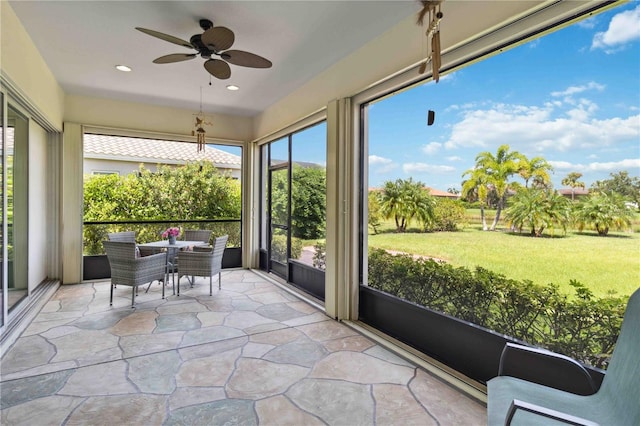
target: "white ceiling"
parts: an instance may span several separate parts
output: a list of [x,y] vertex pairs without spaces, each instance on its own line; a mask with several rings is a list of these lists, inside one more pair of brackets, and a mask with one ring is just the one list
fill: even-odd
[[[10,4],[65,92],[71,94],[118,99],[194,110],[199,108],[202,91],[203,111],[246,116],[256,115],[367,42],[419,10],[419,2],[410,0],[376,1],[359,0],[343,1],[25,1],[9,0]],[[226,26],[235,33],[235,42],[232,48],[252,52],[271,60],[274,66],[269,69],[254,69],[231,65],[231,78],[227,80],[212,79],[202,65],[205,60],[199,57],[188,61],[160,65],[151,63],[154,58],[173,53],[195,53],[195,51],[140,33],[134,27],[145,27],[189,41],[192,35],[203,32],[197,22],[203,18],[211,19],[215,26]],[[117,64],[129,65],[134,71],[127,74],[114,69]],[[240,91],[232,92],[225,88],[230,83],[240,87]]]

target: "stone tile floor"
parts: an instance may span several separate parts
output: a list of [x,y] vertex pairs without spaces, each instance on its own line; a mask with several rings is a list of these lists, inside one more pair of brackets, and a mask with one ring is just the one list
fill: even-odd
[[1,425],[156,425],[160,424],[211,425],[467,425],[486,424],[486,408],[428,373],[397,356],[251,271],[235,270],[223,273],[222,288],[209,297],[207,279],[199,278],[192,289],[183,278],[180,295],[161,299],[161,287],[155,283],[147,294],[142,289],[136,299],[136,309],[130,308],[130,287],[114,289],[114,306],[109,307],[109,282],[98,282],[61,287],[1,361]]

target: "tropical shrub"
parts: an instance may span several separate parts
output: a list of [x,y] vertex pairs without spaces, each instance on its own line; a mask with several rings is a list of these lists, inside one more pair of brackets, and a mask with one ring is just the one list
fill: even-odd
[[[100,222],[133,221],[157,221],[159,223],[135,225],[89,225],[84,227],[84,253],[88,255],[103,253],[102,242],[107,237],[107,233],[128,230],[136,230],[136,239],[141,243],[160,239],[160,233],[170,226],[183,226],[172,221],[181,220],[239,219],[241,215],[241,187],[240,182],[223,174],[209,162],[193,162],[180,167],[171,167],[160,164],[155,174],[141,166],[138,172],[123,176],[113,174],[85,176],[84,189],[84,221]],[[211,229],[214,235],[229,234],[229,246],[240,245],[240,223],[231,223],[220,223],[198,224],[198,228]]]
[[593,193],[584,201],[575,206],[575,217],[579,230],[590,229],[595,229],[598,235],[604,236],[608,235],[610,228],[615,228],[619,230],[631,228],[631,221],[634,217],[633,211],[626,206],[624,197],[614,192],[608,193]]
[[384,186],[380,195],[380,206],[382,215],[387,219],[393,218],[396,225],[396,232],[405,232],[412,220],[416,219],[425,226],[433,220],[433,210],[435,203],[434,198],[426,191],[423,183],[419,181],[414,181],[410,178],[406,180],[400,179],[385,182]]
[[433,217],[431,221],[426,224],[425,230],[432,231],[457,231],[459,225],[461,225],[464,221],[466,211],[461,202],[459,201],[446,198],[434,198]]
[[[284,263],[287,261],[287,239],[286,235],[273,235],[271,239],[271,259]],[[297,238],[293,237],[291,239],[291,258],[295,259],[299,258],[302,252],[303,246],[303,241]]]
[[326,243],[323,241],[318,241],[314,246],[313,266],[320,269],[325,270],[326,268]]
[[521,231],[525,227],[530,229],[530,235],[536,237],[540,237],[546,229],[554,229],[559,226],[564,233],[571,220],[571,204],[569,200],[558,193],[559,192],[545,189],[529,188],[521,188],[510,200],[510,205],[506,210],[506,218],[509,224]]
[[560,292],[555,284],[538,285],[527,280],[521,281],[510,279],[479,267],[473,271],[428,259],[414,259],[409,255],[392,255],[381,249],[373,249],[369,252],[368,267],[369,286],[416,304],[451,315],[523,341],[570,356],[586,364],[605,369],[619,333],[628,297],[607,296],[598,300],[584,285],[574,281],[570,282],[577,292],[574,298]]

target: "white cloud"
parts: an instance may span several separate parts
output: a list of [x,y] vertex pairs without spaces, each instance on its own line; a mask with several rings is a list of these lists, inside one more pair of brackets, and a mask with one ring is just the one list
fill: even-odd
[[581,21],[578,22],[577,25],[582,28],[589,29],[590,29],[594,28],[596,23],[596,18],[594,17],[590,17],[592,18],[585,19]]
[[375,155],[370,155],[369,158],[369,163],[370,165],[387,164],[392,163],[392,160],[387,158],[382,157]]
[[407,174],[420,173],[448,173],[456,171],[454,167],[443,165],[435,165],[424,163],[405,163],[402,167],[403,171]]
[[383,157],[375,155],[369,155],[369,164],[370,168],[377,173],[384,174],[382,173],[387,173],[397,168],[397,165],[390,159]]
[[537,39],[532,40],[527,43],[527,46],[530,48],[537,48],[540,44],[542,39],[541,38],[537,38]]
[[439,78],[439,82],[452,82],[455,80],[456,76],[456,74],[452,72],[445,75],[440,76]]
[[640,158],[635,159],[626,159],[614,162],[594,162],[586,164],[572,163],[565,161],[548,161],[556,170],[567,170],[583,172],[609,172],[636,168],[640,168]]
[[625,159],[620,161],[614,162],[596,162],[588,164],[587,169],[589,171],[612,171],[628,169],[636,168],[640,168],[640,158],[636,159]]
[[600,91],[604,90],[606,86],[592,81],[585,85],[577,86],[571,86],[563,91],[555,91],[551,93],[551,96],[556,97],[565,97],[569,96],[589,90],[595,90]]
[[445,158],[448,159],[446,160],[453,162],[463,161],[463,158],[462,158],[458,156],[450,156]]
[[425,145],[421,148],[424,153],[428,155],[430,155],[434,154],[439,151],[443,144],[435,142],[428,143],[430,144]]
[[612,53],[626,44],[635,40],[640,39],[640,6],[637,6],[635,9],[622,12],[613,16],[606,31],[596,33],[593,39],[591,49],[604,49],[606,53]]
[[[598,108],[597,104],[585,99],[580,99],[574,102],[571,109],[563,111],[562,104],[546,103],[542,107],[505,104],[497,104],[484,109],[469,110],[462,112],[463,119],[452,126],[450,137],[444,144],[445,149],[465,148],[484,149],[508,143],[514,150],[541,152],[546,150],[565,151],[572,149],[612,146],[617,143],[638,140],[640,136],[640,115],[600,119],[593,118],[593,114]],[[571,92],[576,93],[581,89],[576,86]],[[597,89],[597,83],[586,85]]]
[[556,171],[561,170],[584,170],[584,165],[580,164],[576,164],[565,161],[556,161],[550,160],[549,163]]

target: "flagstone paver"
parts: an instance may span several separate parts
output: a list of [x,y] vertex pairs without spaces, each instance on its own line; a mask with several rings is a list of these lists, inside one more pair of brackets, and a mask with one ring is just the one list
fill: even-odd
[[251,271],[236,270],[223,272],[222,288],[210,296],[207,279],[198,278],[192,289],[183,277],[180,296],[174,296],[168,285],[166,299],[161,298],[162,287],[155,283],[148,290],[140,288],[135,309],[131,309],[129,286],[114,289],[114,306],[109,306],[109,281],[61,287],[19,339],[3,356],[1,364],[1,425],[84,425],[88,424],[197,425],[378,425],[479,425],[486,424],[486,407],[391,352]]

